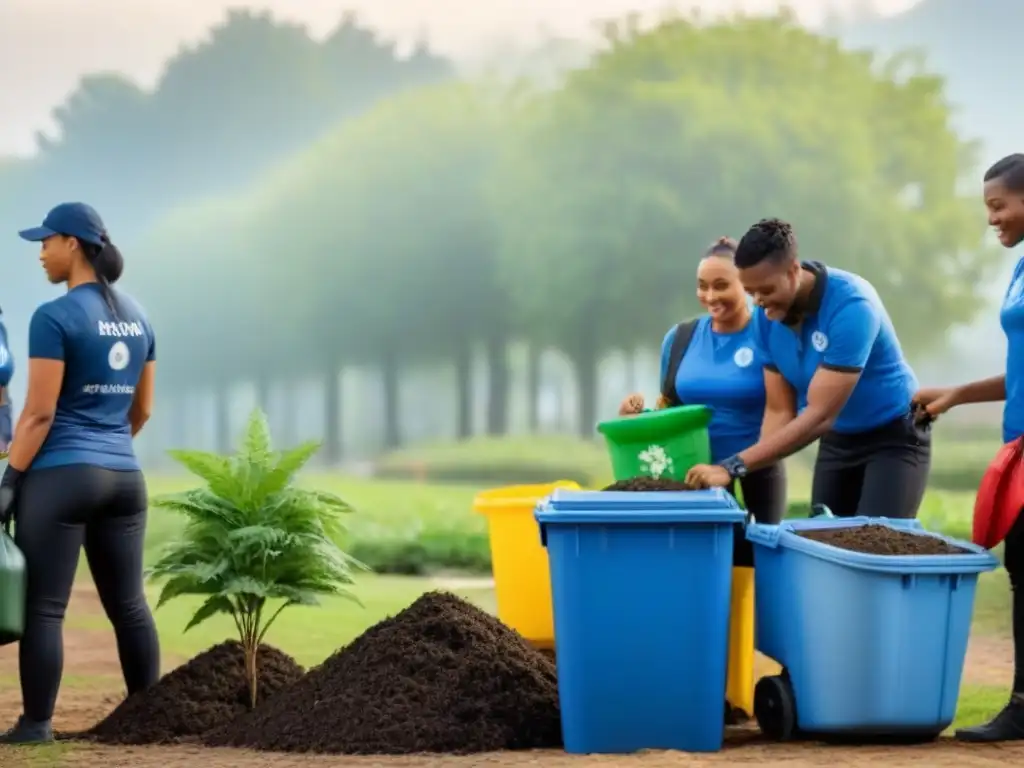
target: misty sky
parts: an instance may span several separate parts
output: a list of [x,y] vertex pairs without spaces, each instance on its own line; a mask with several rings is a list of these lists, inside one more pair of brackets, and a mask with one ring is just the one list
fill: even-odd
[[[442,51],[461,58],[480,56],[490,43],[524,43],[537,35],[538,28],[570,37],[585,37],[594,19],[620,16],[632,10],[651,15],[667,6],[684,7],[696,5],[713,14],[733,10],[772,10],[776,0],[709,0],[669,2],[662,0],[265,0],[256,3],[237,0],[0,0],[0,154],[31,152],[35,130],[49,127],[48,113],[73,88],[78,78],[86,72],[113,70],[127,73],[146,86],[155,82],[164,61],[182,44],[194,41],[230,7],[268,8],[281,17],[307,23],[314,34],[322,35],[336,24],[345,10],[351,10],[397,40],[410,40],[422,32]],[[900,12],[919,0],[790,0],[787,4],[813,24],[827,7],[873,6],[885,13]]]

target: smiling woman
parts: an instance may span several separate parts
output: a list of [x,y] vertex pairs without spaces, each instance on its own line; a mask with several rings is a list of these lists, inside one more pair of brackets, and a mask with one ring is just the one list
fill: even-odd
[[911,404],[918,382],[903,353],[888,314],[873,286],[857,275],[812,261],[800,261],[794,228],[780,219],[764,219],[753,225],[738,244],[735,260],[740,280],[757,305],[753,321],[753,342],[764,370],[767,405],[765,427],[759,440],[710,466],[695,466],[686,480],[697,487],[724,486],[783,459],[821,438],[814,471],[811,503],[825,505],[838,516],[864,515],[915,518],[924,494],[930,464],[931,440],[926,424],[918,423]]
[[[761,431],[766,401],[763,368],[753,337],[752,311],[734,262],[737,243],[724,236],[711,245],[697,267],[697,296],[708,315],[673,327],[664,338],[661,359],[662,392],[659,407],[683,405],[705,405],[713,410],[709,430],[712,460],[719,461],[744,449],[756,442]],[[778,523],[784,515],[786,483],[783,465],[775,464],[751,473],[740,480],[745,505],[759,522]],[[620,407],[621,415],[640,412],[644,404],[642,395],[634,394],[626,398]],[[741,554],[738,565],[745,565],[746,554]],[[729,483],[730,490],[735,491],[735,483]]]

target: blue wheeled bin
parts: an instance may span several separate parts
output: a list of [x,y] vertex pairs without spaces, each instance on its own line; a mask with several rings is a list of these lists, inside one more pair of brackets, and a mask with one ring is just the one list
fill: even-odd
[[[978,574],[997,568],[998,560],[981,547],[925,531],[917,521],[862,517],[841,519],[827,516],[806,520],[785,521],[778,526],[750,524],[745,535],[754,545],[757,648],[783,666],[783,675],[763,678],[755,690],[754,713],[763,732],[772,739],[787,740],[795,736],[926,739],[936,738],[954,719],[971,623]],[[883,525],[923,536],[934,536],[966,550],[969,554],[893,556],[858,553],[802,537],[798,532],[869,525]]]
[[723,702],[725,697],[734,533],[746,514],[724,490],[669,492],[610,492],[557,489],[535,512],[550,561],[559,690],[564,746],[569,753],[627,753],[649,748],[707,752],[721,749],[724,729]]

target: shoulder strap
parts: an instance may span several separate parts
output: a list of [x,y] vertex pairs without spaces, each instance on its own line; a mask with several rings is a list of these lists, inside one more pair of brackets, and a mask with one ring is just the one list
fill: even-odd
[[682,405],[676,389],[676,379],[680,365],[693,336],[698,322],[696,318],[677,324],[670,352],[664,380],[662,384],[662,394],[671,406]]

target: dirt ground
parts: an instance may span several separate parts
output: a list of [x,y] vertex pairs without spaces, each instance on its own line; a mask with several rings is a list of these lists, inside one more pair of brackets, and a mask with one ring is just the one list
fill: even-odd
[[[647,768],[701,768],[705,766],[732,765],[782,766],[793,768],[808,766],[851,767],[875,761],[890,766],[928,766],[932,768],[970,768],[1024,762],[1024,746],[967,747],[947,740],[923,746],[891,748],[867,747],[835,747],[812,744],[784,745],[761,743],[754,729],[739,729],[730,735],[727,750],[711,755],[653,752],[627,756],[571,756],[558,752],[503,753],[466,756],[419,756],[396,758],[363,758],[284,755],[186,747],[110,748],[87,745],[63,745],[45,750],[0,748],[0,765],[11,768],[22,766],[73,765],[77,768],[187,768],[201,763],[206,768],[286,768],[342,766],[386,766],[390,768],[425,768],[429,766],[493,766],[497,768],[528,766],[638,765]],[[87,728],[107,714],[121,697],[120,674],[113,637],[109,631],[66,630],[65,635],[65,685],[57,702],[56,729],[70,732]],[[1012,671],[1011,652],[1007,639],[992,637],[973,638],[963,680],[966,684],[1002,686],[1010,680]],[[20,710],[16,649],[0,648],[0,727],[14,721]],[[103,615],[98,600],[89,587],[77,588],[70,608],[73,615]],[[764,672],[772,672],[770,663],[759,665]],[[185,660],[167,659],[166,667]]]

